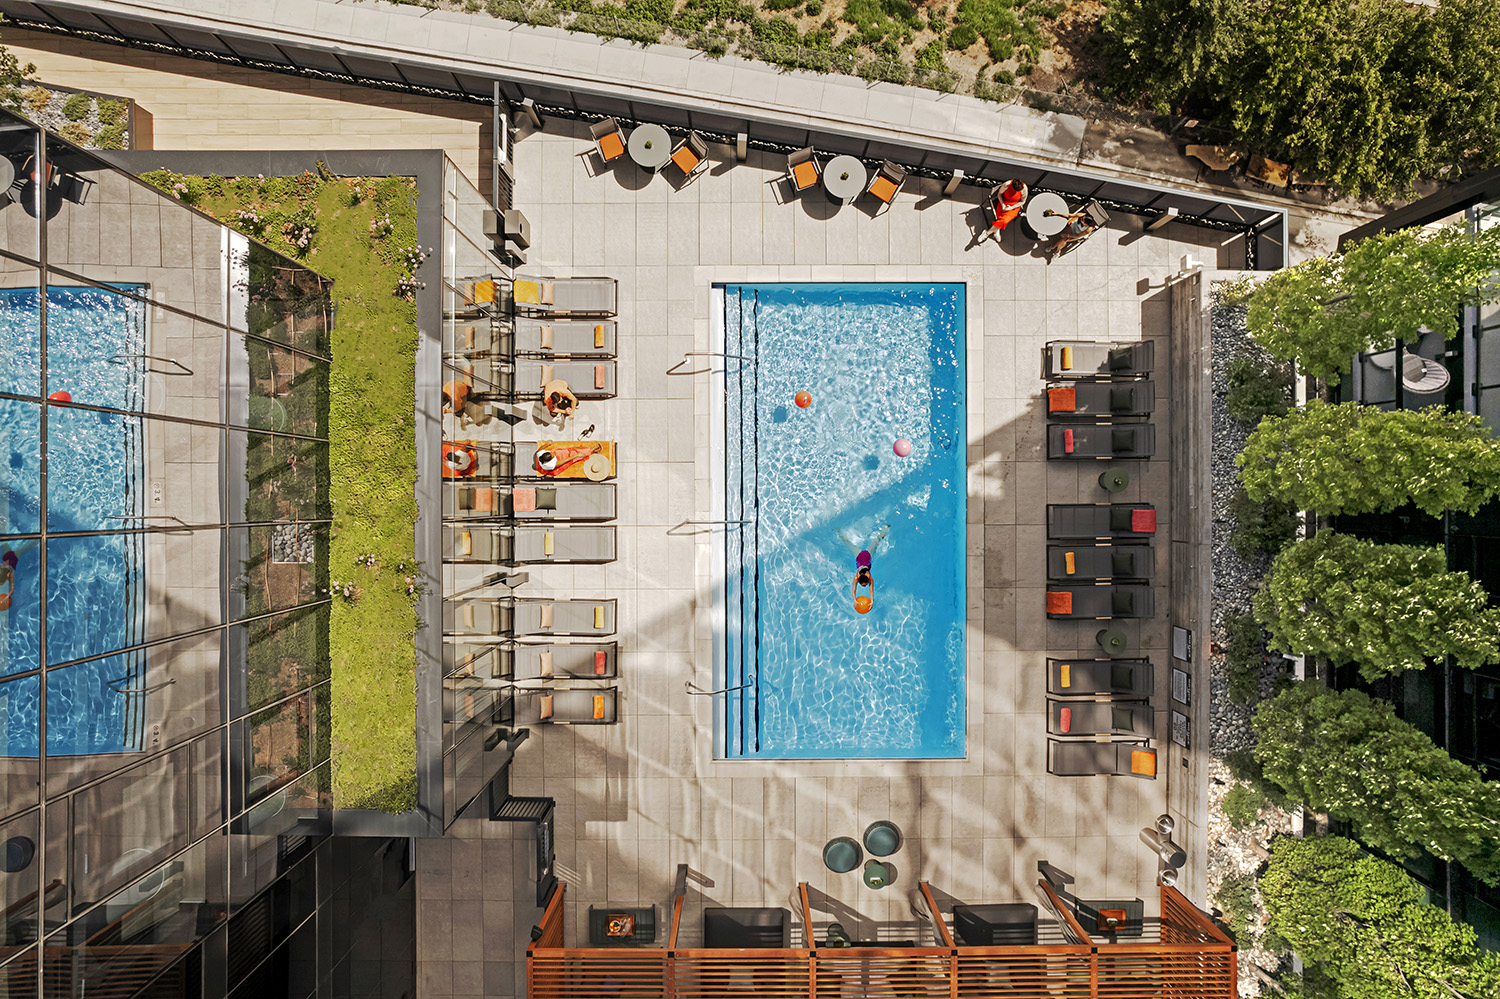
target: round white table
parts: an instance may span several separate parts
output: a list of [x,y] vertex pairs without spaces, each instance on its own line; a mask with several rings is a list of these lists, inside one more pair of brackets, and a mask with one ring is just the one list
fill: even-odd
[[665,128],[655,124],[644,124],[634,128],[629,137],[627,147],[628,155],[638,165],[647,170],[654,171],[661,169],[671,157],[671,138]]
[[835,157],[828,162],[824,170],[824,187],[829,198],[840,204],[849,204],[864,191],[867,180],[867,170],[863,163],[855,157],[847,155],[841,155]]
[[1066,202],[1060,195],[1045,192],[1031,196],[1024,211],[1025,220],[1039,238],[1051,237],[1060,233],[1067,226],[1066,217],[1070,213]]

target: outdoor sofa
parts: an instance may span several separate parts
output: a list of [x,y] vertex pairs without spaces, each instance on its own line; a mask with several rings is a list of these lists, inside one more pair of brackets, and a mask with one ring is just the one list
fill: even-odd
[[1156,752],[1145,743],[1131,742],[1091,742],[1048,740],[1048,773],[1057,776],[1130,776],[1145,779],[1155,779],[1157,771]]
[[1107,460],[1149,458],[1154,454],[1155,440],[1155,426],[1150,424],[1128,424],[1098,423],[1072,426],[1052,425],[1048,427],[1048,458],[1055,460]]
[[1148,702],[1136,701],[1070,701],[1048,698],[1047,730],[1049,735],[1082,737],[1104,735],[1130,736],[1142,739],[1155,738],[1155,712]]
[[1047,662],[1047,694],[1064,697],[1111,695],[1115,696],[1149,698],[1153,693],[1153,667],[1148,659],[1085,659],[1081,660],[1049,658]]
[[1048,580],[1060,582],[1123,579],[1150,579],[1154,573],[1154,550],[1146,544],[1096,545],[1083,546],[1075,545],[1049,545],[1046,554]]
[[1156,532],[1156,511],[1150,504],[1132,503],[1109,504],[1049,504],[1047,508],[1048,540],[1132,538],[1148,538]]
[[1108,585],[1087,584],[1079,585],[1061,585],[1052,583],[1046,591],[1046,614],[1050,619],[1088,619],[1149,618],[1155,613],[1151,586],[1142,584]]
[[1151,374],[1154,363],[1154,341],[1147,340],[1132,342],[1052,341],[1044,347],[1045,376],[1049,379],[1129,378]]
[[1046,391],[1049,416],[1055,418],[1147,415],[1154,411],[1155,397],[1154,382],[1148,378],[1122,381],[1080,381],[1073,384],[1049,387]]

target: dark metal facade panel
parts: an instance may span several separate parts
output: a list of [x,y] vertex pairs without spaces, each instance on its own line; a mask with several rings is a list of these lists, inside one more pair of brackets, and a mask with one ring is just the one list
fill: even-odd
[[234,54],[244,59],[294,66],[290,58],[275,45],[252,39],[223,39],[230,46]]
[[[457,84],[460,93],[471,99],[482,99],[486,104],[492,100],[493,88],[493,79],[455,72],[450,79]],[[404,65],[401,70],[406,71]]]
[[323,73],[329,73],[341,76],[347,76],[347,70],[337,57],[331,53],[304,48],[288,49],[286,51],[287,56],[293,60],[293,64],[300,69],[308,69]]
[[338,58],[356,78],[386,82],[407,83],[398,67],[388,61],[367,59],[342,53]]
[[[401,72],[410,83],[435,89],[446,89],[451,90],[459,85],[456,77],[453,73],[421,66],[410,66],[402,65]],[[493,91],[493,83],[487,81],[485,85]]]
[[213,53],[221,55],[235,55],[234,50],[222,39],[212,33],[183,28],[174,27],[166,32],[174,43],[186,49]]

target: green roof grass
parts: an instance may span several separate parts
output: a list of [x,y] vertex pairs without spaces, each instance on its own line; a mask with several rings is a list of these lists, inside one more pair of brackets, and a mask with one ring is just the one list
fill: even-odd
[[416,186],[412,178],[336,178],[319,172],[293,177],[251,178],[192,177],[157,171],[142,178],[333,280],[335,322],[330,335],[328,423],[330,496],[332,508],[327,580],[318,583],[333,593],[330,619],[332,806],[400,813],[416,806],[415,685],[416,612],[414,367],[418,336],[411,268],[422,259],[416,236]]

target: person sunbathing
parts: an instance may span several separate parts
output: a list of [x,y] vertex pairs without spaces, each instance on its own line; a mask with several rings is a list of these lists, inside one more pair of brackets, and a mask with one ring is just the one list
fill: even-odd
[[549,413],[554,417],[559,416],[568,417],[572,416],[579,402],[578,398],[571,390],[567,382],[562,379],[554,379],[543,385],[542,390],[543,398]]

